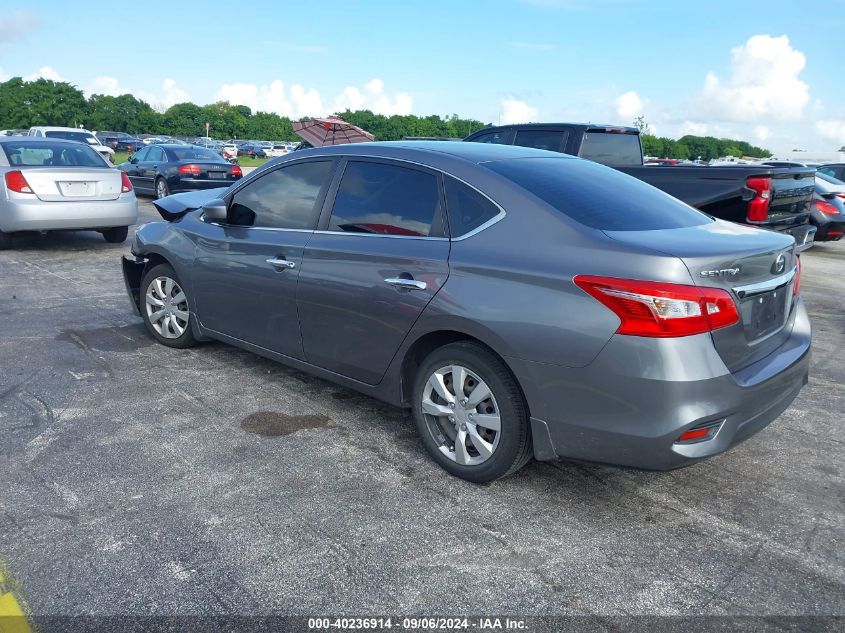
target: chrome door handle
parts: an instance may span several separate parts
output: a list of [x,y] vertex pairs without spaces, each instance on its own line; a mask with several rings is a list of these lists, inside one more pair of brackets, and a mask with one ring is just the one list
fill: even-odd
[[427,286],[426,282],[414,280],[415,279],[399,278],[388,278],[383,281],[390,285],[404,289],[411,290],[425,290]]
[[274,258],[266,259],[266,262],[277,268],[281,268],[292,269],[296,266],[295,262],[289,260],[283,259]]

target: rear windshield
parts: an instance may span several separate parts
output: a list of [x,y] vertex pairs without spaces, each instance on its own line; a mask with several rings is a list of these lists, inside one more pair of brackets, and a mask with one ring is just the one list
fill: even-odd
[[86,143],[93,145],[100,145],[99,141],[92,134],[84,132],[64,131],[46,131],[45,136],[49,138],[55,138],[76,141]]
[[109,168],[97,152],[88,146],[57,142],[24,140],[23,137],[21,141],[8,142],[1,145],[11,166],[72,166]]
[[709,217],[654,187],[618,171],[589,161],[560,158],[532,158],[487,162],[484,166],[502,175],[535,195],[562,213],[584,225],[605,231],[650,230],[681,228],[705,224],[712,221]]
[[213,151],[198,147],[186,147],[184,148],[179,147],[167,149],[168,154],[173,155],[176,160],[197,160],[211,162],[227,162],[223,158]]
[[642,151],[637,134],[611,133],[600,131],[588,131],[584,135],[579,156],[602,164],[619,166],[630,165],[642,165]]

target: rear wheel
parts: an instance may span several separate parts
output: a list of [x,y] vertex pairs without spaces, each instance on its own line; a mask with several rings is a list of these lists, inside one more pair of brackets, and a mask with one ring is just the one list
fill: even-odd
[[103,230],[102,234],[105,240],[110,243],[123,243],[126,239],[128,235],[128,227],[124,226],[125,227],[115,227]]
[[144,323],[150,334],[159,342],[167,346],[177,348],[185,348],[193,346],[197,342],[191,330],[191,316],[188,298],[173,268],[168,264],[161,264],[152,268],[145,274],[141,284],[141,312]]
[[155,189],[156,197],[160,199],[170,195],[169,187],[166,181],[163,177],[158,177],[155,182]]
[[12,245],[12,235],[9,233],[5,233],[0,230],[0,250],[10,249]]
[[516,472],[531,459],[532,449],[527,410],[517,382],[502,361],[481,344],[460,341],[437,349],[426,358],[416,376],[413,400],[415,421],[424,444],[434,460],[452,475],[477,483],[486,483]]

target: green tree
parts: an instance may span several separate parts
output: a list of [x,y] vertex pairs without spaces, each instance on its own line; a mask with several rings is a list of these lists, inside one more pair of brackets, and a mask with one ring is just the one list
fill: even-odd
[[88,100],[89,113],[89,126],[95,130],[106,130],[139,133],[150,131],[158,122],[158,115],[149,104],[129,94],[117,96],[100,95],[94,94]]
[[74,126],[87,125],[88,105],[82,91],[69,83],[49,80],[41,78],[30,82],[23,81],[19,76],[0,84],[0,122],[5,127],[22,128],[38,125]]

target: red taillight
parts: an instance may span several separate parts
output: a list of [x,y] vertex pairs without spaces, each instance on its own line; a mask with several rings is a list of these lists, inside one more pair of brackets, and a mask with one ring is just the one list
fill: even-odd
[[751,222],[761,222],[766,221],[771,197],[772,178],[767,177],[751,177],[746,179],[746,187],[753,191],[755,195],[748,203],[747,220]]
[[678,442],[688,442],[702,439],[706,437],[710,434],[710,429],[704,428],[687,431],[679,437]]
[[796,256],[795,260],[796,264],[795,269],[795,275],[793,283],[793,296],[797,296],[799,289],[800,285],[801,263],[800,256]]
[[121,182],[122,180],[121,189],[121,193],[131,192],[133,189],[131,182],[128,177],[127,173],[121,170]]
[[200,166],[196,164],[187,164],[179,166],[178,170],[180,174],[195,176],[199,176],[201,172]]
[[708,332],[735,324],[740,320],[736,305],[728,292],[720,289],[668,283],[579,275],[574,278],[574,283],[613,311],[622,321],[616,333],[647,337],[679,337]]
[[232,167],[232,175],[236,177],[241,177],[244,175],[240,166],[236,165]]
[[826,233],[827,236],[842,236],[845,232],[841,231],[831,230]]
[[6,187],[10,190],[19,193],[31,194],[34,193],[32,189],[21,171],[16,170],[5,173],[5,179]]
[[838,215],[839,212],[836,206],[828,202],[821,200],[814,201],[816,210],[824,214],[829,215]]

